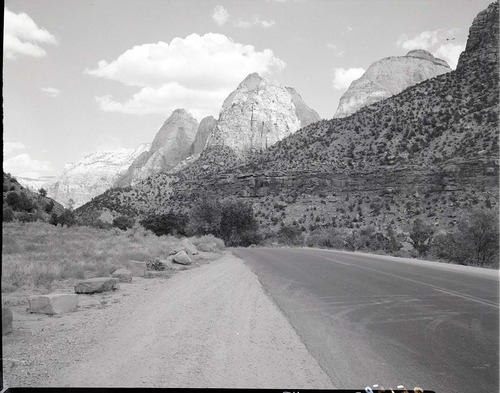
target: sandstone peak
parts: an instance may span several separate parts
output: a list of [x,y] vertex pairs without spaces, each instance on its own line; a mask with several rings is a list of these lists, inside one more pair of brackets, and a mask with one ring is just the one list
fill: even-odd
[[424,50],[411,50],[406,56],[388,57],[375,62],[366,71],[360,78],[352,82],[345,94],[341,97],[337,111],[334,117],[340,118],[348,116],[356,112],[363,107],[370,105],[399,93],[407,88],[423,81],[451,71],[449,65],[444,61],[435,57],[430,53]]
[[320,120],[319,115],[308,107],[297,92],[293,89],[284,87],[277,82],[263,77],[256,73],[252,73],[246,77],[230,95],[224,101],[216,127],[207,142],[208,146],[221,145],[229,147],[237,154],[244,153],[254,150],[261,151],[269,147],[275,143],[314,121]]
[[429,61],[437,65],[441,65],[449,68],[449,66],[447,62],[441,59],[435,57],[429,52],[425,50],[421,49],[410,50],[406,55],[406,57],[411,57],[418,58]]

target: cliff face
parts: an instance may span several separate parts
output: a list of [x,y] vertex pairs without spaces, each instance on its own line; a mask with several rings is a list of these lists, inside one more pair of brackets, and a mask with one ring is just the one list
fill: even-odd
[[135,159],[141,154],[149,149],[150,144],[141,144],[137,149],[119,149],[111,151],[105,151],[88,153],[78,162],[66,164],[62,175],[42,185],[48,191],[47,195],[63,204],[65,206],[69,206],[72,199],[74,207],[80,206],[86,203],[112,186],[115,181],[124,173]]
[[189,156],[190,147],[194,141],[198,127],[198,122],[194,119],[190,113],[183,109],[176,109],[165,122],[156,135],[151,145],[149,151],[144,152],[134,160],[124,175],[119,178],[115,183],[116,186],[123,187],[133,184],[156,173],[167,171],[173,168]]
[[346,93],[341,97],[337,111],[334,117],[339,118],[345,117],[354,113],[363,107],[370,105],[399,93],[409,87],[428,79],[452,71],[445,61],[436,58],[428,52],[423,50],[412,50],[405,56],[385,58],[374,63],[369,67],[362,77],[352,82]]
[[208,139],[213,132],[217,122],[213,116],[209,116],[202,119],[198,127],[197,133],[195,138],[190,148],[189,153],[190,156],[195,156],[199,155],[204,148]]
[[254,73],[248,76],[224,101],[217,124],[212,135],[207,142],[207,146],[214,146],[221,145],[229,147],[238,154],[243,155],[248,152],[265,150],[280,140],[292,134],[302,127],[319,118],[316,112],[307,107],[299,95],[292,89],[288,89],[275,82],[262,77]]

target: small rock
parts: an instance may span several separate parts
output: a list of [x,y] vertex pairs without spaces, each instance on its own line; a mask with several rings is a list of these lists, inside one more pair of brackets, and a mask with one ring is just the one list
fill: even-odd
[[74,294],[60,293],[52,293],[54,294],[40,295],[34,295],[29,297],[29,302],[30,306],[28,310],[31,313],[50,314],[48,315],[60,314],[76,310],[78,303],[78,296]]
[[83,280],[78,281],[75,285],[74,289],[76,293],[99,293],[112,290],[118,289],[118,278],[102,277],[94,278]]
[[132,281],[132,273],[130,270],[123,268],[116,270],[112,275],[113,278],[118,278],[119,280],[119,282],[124,282],[128,283]]
[[197,245],[197,249],[200,251],[205,252],[215,252],[217,251],[217,247],[216,243],[204,242],[206,243],[200,243]]
[[174,256],[172,259],[174,263],[176,263],[184,265],[190,265],[192,262],[191,258],[189,257],[185,251],[181,251],[175,255]]
[[2,308],[2,335],[8,334],[9,333],[13,331],[12,323],[13,321],[13,317],[12,312],[9,308],[3,307]]
[[132,273],[132,276],[140,277],[144,277],[146,274],[147,269],[146,262],[136,261],[130,260],[128,263],[127,269]]

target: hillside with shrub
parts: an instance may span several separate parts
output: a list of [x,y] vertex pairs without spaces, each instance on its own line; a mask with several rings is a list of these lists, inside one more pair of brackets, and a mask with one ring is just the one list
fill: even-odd
[[416,256],[434,255],[454,262],[488,264],[495,262],[495,257],[457,256],[447,251],[433,250],[433,243],[444,249],[459,241],[457,231],[480,216],[488,223],[488,233],[498,237],[498,231],[492,223],[498,219],[499,139],[498,6],[496,1],[476,18],[470,30],[466,51],[462,54],[456,70],[425,81],[409,88],[397,95],[367,107],[346,118],[326,120],[311,124],[263,151],[250,154],[244,159],[238,158],[231,149],[219,146],[206,148],[197,159],[176,173],[154,175],[132,188],[110,190],[78,210],[78,217],[88,217],[104,208],[120,214],[126,211],[139,217],[170,211],[188,216],[206,199],[215,201],[233,197],[251,206],[260,237],[270,243],[310,245],[392,253],[409,253]]

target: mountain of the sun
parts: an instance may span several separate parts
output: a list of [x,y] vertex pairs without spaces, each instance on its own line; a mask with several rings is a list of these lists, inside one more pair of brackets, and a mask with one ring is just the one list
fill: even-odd
[[109,190],[76,211],[80,218],[91,217],[106,208],[114,215],[124,214],[140,217],[150,214],[158,214],[168,209],[188,213],[200,198],[220,199],[230,197],[240,198],[251,204],[264,237],[272,237],[283,227],[299,228],[306,240],[320,231],[341,231],[351,233],[369,228],[384,232],[389,228],[399,234],[407,234],[412,222],[418,218],[431,225],[436,233],[449,231],[467,210],[473,208],[498,209],[499,169],[499,144],[498,1],[475,17],[470,30],[466,48],[460,57],[457,69],[424,81],[382,101],[365,107],[348,117],[325,120],[310,124],[269,147],[240,159],[230,146],[224,144],[207,146],[196,160],[177,173],[153,175],[133,187]]
[[292,88],[285,87],[276,82],[260,76],[255,72],[246,77],[232,93],[224,101],[217,123],[212,134],[208,139],[207,146],[223,146],[228,147],[239,156],[256,151],[263,151],[281,140],[294,133],[301,128],[320,120],[319,115],[305,104],[300,95]]
[[388,57],[380,60],[372,64],[360,78],[352,82],[348,89],[342,96],[339,102],[339,105],[334,117],[339,118],[346,117],[356,112],[363,107],[370,105],[399,93],[409,87],[431,78],[451,71],[449,65],[443,60],[436,58],[430,53],[424,50],[411,50],[406,56]]

